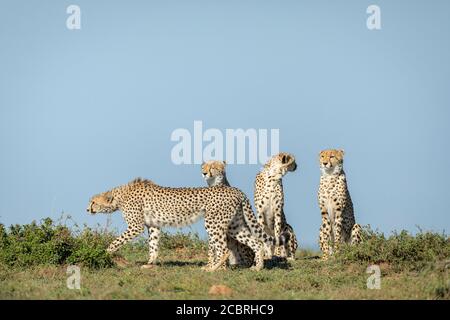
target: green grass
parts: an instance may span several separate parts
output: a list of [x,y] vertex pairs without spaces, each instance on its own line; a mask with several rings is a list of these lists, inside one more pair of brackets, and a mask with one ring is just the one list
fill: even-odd
[[[67,230],[62,242],[60,234],[64,228],[45,221],[40,225],[34,224],[9,228],[0,227],[0,299],[450,299],[449,264],[450,240],[443,234],[420,232],[414,237],[404,231],[388,236],[366,229],[364,243],[356,247],[344,246],[339,255],[327,261],[317,259],[319,253],[309,250],[298,250],[296,261],[290,263],[268,264],[266,269],[256,272],[244,268],[207,273],[200,270],[207,260],[207,245],[195,234],[163,234],[159,262],[153,269],[140,270],[140,266],[146,262],[147,256],[146,239],[142,237],[121,249],[114,263],[104,250],[113,236],[109,233],[88,229],[75,232]],[[67,265],[73,263],[81,266],[81,290],[71,290],[66,287]],[[365,270],[372,263],[381,267],[381,290],[367,290],[366,282],[369,275]],[[212,285],[225,285],[231,289],[231,295],[224,296],[208,294]]]

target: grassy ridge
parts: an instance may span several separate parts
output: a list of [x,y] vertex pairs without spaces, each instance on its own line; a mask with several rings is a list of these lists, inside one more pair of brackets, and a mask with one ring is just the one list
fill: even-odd
[[[118,256],[112,258],[104,250],[114,237],[110,232],[85,228],[76,231],[60,224],[55,225],[51,220],[46,219],[40,224],[35,223],[7,228],[0,224],[0,299],[26,298],[49,299],[215,299],[219,298],[246,299],[450,299],[449,277],[450,239],[444,234],[421,232],[414,237],[405,231],[387,236],[366,228],[364,234],[365,242],[357,247],[344,246],[336,257],[324,262],[317,258],[318,253],[304,250],[298,251],[296,262],[267,263],[267,268],[260,272],[254,272],[247,269],[238,269],[206,273],[199,268],[207,262],[207,244],[195,234],[163,234],[161,241],[160,261],[153,269],[141,270],[140,266],[147,261],[147,241],[143,236],[121,249]],[[81,266],[81,290],[69,290],[66,285],[66,267],[72,264]],[[376,263],[381,268],[381,290],[368,290],[366,267]],[[230,289],[222,294],[208,293],[213,285],[223,285]]]

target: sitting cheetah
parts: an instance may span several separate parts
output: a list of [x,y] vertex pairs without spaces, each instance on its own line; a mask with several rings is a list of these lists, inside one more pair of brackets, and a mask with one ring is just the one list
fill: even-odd
[[[256,210],[258,214],[258,220],[268,234],[281,239],[281,246],[276,246],[274,255],[291,260],[295,259],[295,255],[298,245],[296,237],[292,227],[286,222],[286,218],[283,210],[284,202],[284,197],[282,181],[282,177],[289,171],[295,171],[297,167],[294,156],[287,153],[280,153],[271,158],[265,165],[260,173],[256,176],[255,185],[254,198]],[[274,248],[266,245],[266,254],[271,256]]]
[[151,267],[157,257],[160,228],[167,226],[178,227],[191,224],[201,216],[205,216],[205,226],[209,237],[208,250],[208,263],[205,269],[211,271],[216,270],[224,264],[229,255],[227,247],[227,235],[253,249],[255,256],[253,269],[260,270],[263,266],[263,242],[272,245],[278,242],[272,237],[266,234],[259,225],[254,215],[248,198],[237,188],[221,186],[200,188],[172,188],[159,186],[148,180],[137,179],[127,184],[117,187],[109,191],[93,196],[90,201],[87,211],[93,214],[101,212],[110,213],[120,210],[128,225],[127,230],[109,245],[107,252],[113,253],[124,244],[143,232],[146,225],[149,232],[149,262],[143,267]]
[[322,217],[322,224],[320,230],[320,238],[319,243],[325,261],[333,252],[338,250],[340,242],[350,242],[353,244],[361,242],[361,227],[355,221],[352,201],[348,189],[345,174],[343,168],[343,161],[344,151],[331,149],[322,151],[319,156],[321,175],[318,196],[319,205]]
[[[226,173],[225,169],[226,163],[225,161],[219,161],[211,160],[213,161],[204,162],[201,167],[202,171],[202,175],[205,180],[209,186],[230,186],[230,185],[226,177]],[[254,254],[250,247],[243,244],[228,236],[227,239],[227,245],[230,252],[230,256],[228,260],[230,265],[237,265],[248,266],[252,264],[254,259]]]

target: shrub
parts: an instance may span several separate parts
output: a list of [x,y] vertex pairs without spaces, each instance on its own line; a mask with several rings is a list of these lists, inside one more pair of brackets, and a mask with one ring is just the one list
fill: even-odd
[[170,234],[166,232],[161,232],[160,245],[161,249],[165,250],[169,250],[181,248],[189,248],[197,250],[206,250],[207,246],[207,242],[201,239],[198,233],[191,232],[185,233],[178,232],[174,234]]
[[96,268],[110,266],[113,264],[111,258],[105,251],[106,245],[110,240],[111,236],[86,229],[78,236],[74,235],[66,226],[60,225],[54,225],[50,218],[46,218],[39,226],[34,220],[31,224],[21,225],[13,225],[7,230],[0,223],[0,262],[10,266],[27,266],[43,264],[80,264],[87,267]]
[[85,228],[81,234],[75,238],[72,253],[67,259],[67,263],[72,264],[76,264],[80,263],[91,268],[96,268],[111,267],[113,264],[111,257],[105,250],[109,244],[113,241],[114,237],[112,234],[95,231],[89,228]]
[[380,263],[388,263],[398,268],[417,269],[421,268],[430,262],[434,262],[450,258],[450,240],[445,234],[441,234],[430,232],[423,232],[420,230],[418,234],[414,236],[404,230],[400,232],[393,232],[392,235],[386,238],[384,234],[370,229],[370,225],[363,229],[363,242],[356,246],[344,245],[336,258],[343,262],[355,262],[379,264]]
[[[81,231],[75,223],[74,231],[63,225],[54,223],[50,218],[45,218],[40,225],[34,221],[30,224],[10,226],[8,230],[0,223],[0,262],[8,266],[17,266],[77,264],[91,268],[101,268],[110,267],[114,264],[112,258],[105,250],[115,238],[115,234],[99,228],[95,230],[86,226]],[[173,234],[161,232],[160,248],[168,250],[180,248],[188,248],[198,250],[205,250],[207,246],[206,242],[200,239],[199,234],[190,232],[186,234],[180,232]],[[141,237],[126,246],[124,250],[143,251],[147,252],[147,239]]]

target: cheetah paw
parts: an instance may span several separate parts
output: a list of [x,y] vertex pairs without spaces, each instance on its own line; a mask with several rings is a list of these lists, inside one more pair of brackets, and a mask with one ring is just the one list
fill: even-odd
[[250,270],[255,271],[260,271],[264,268],[263,267],[262,265],[255,265],[251,267],[250,266]]
[[211,266],[210,265],[206,265],[200,268],[202,269],[200,270],[205,271],[210,271],[211,270]]

